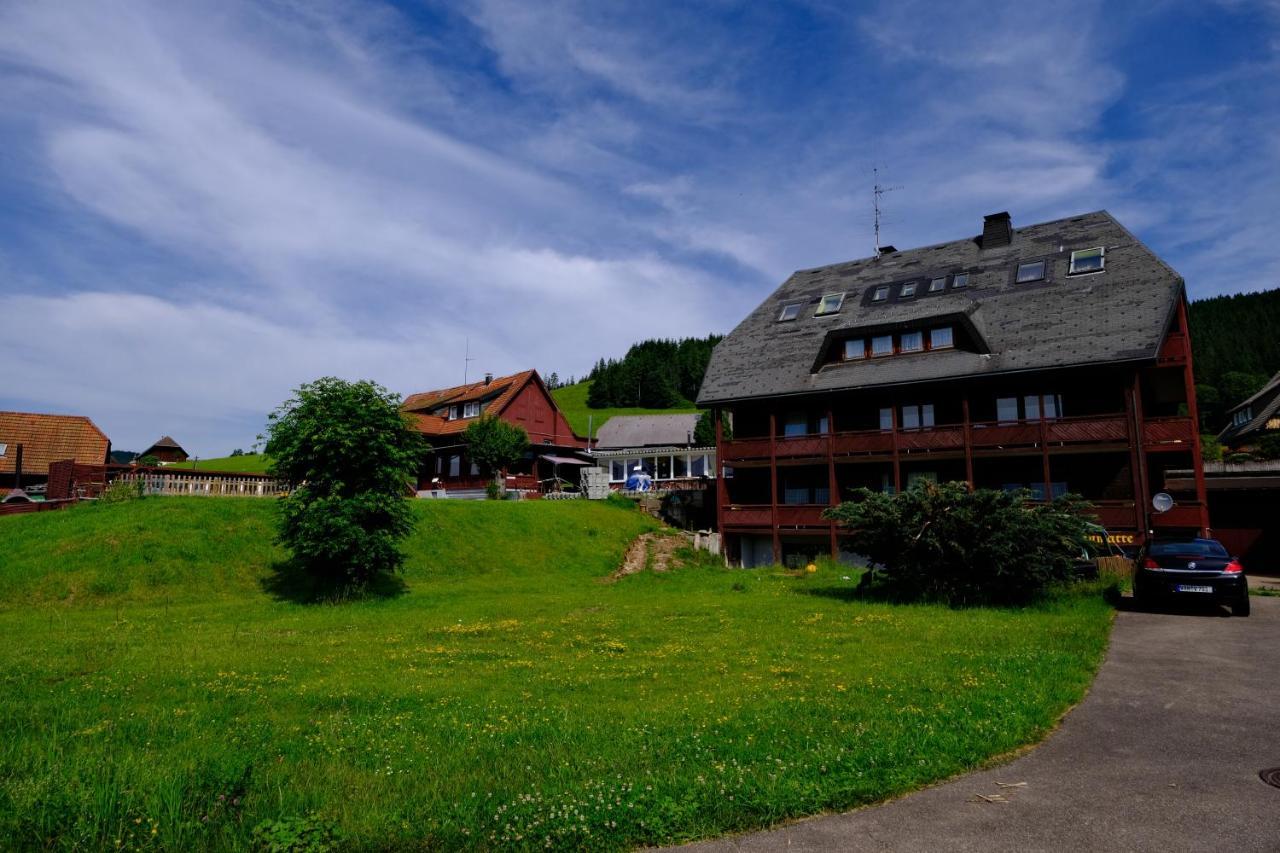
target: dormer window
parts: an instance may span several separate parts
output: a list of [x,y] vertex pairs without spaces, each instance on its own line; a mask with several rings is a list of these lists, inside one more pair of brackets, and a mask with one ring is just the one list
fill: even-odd
[[865,349],[865,339],[859,338],[844,341],[843,360],[859,360],[865,358],[866,354]]
[[903,353],[924,351],[924,342],[923,333],[919,331],[913,331],[911,332],[903,332],[900,336],[900,351]]
[[932,329],[930,333],[930,349],[950,348],[954,347],[954,337],[952,327],[949,326]]
[[802,307],[802,303],[792,303],[784,305],[778,317],[778,322],[794,321],[799,315]]
[[894,343],[892,334],[872,337],[871,350],[872,357],[876,357],[889,356],[894,354]]
[[887,286],[881,286],[874,289],[872,296],[872,301],[885,301],[888,297],[890,288]]
[[945,290],[946,284],[946,276],[931,279],[928,288],[928,293],[935,293]]
[[471,418],[478,417],[481,412],[481,403],[477,401],[475,402],[469,402],[464,405],[463,416],[465,418]]
[[1099,271],[1103,270],[1105,262],[1105,247],[1097,247],[1095,248],[1072,251],[1070,258],[1069,274],[1074,275]]
[[952,288],[963,288],[967,286],[969,278],[969,274],[965,273],[962,273],[952,276]]
[[899,295],[899,298],[905,299],[914,297],[918,285],[914,282],[902,284]]
[[448,412],[448,420],[455,420],[459,418],[459,407],[455,405],[449,407]]
[[1045,279],[1046,263],[1043,259],[1038,261],[1026,262],[1018,265],[1016,273],[1015,282],[1019,284],[1040,281]]
[[838,313],[841,309],[845,293],[840,293],[826,294],[822,296],[817,310],[814,316],[820,316]]

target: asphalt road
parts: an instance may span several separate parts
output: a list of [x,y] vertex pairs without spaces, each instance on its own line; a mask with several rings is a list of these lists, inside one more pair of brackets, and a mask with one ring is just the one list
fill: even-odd
[[691,846],[704,851],[770,850],[937,851],[1280,851],[1280,790],[1260,781],[1259,770],[1280,766],[1280,597],[1254,597],[1251,618],[1229,618],[1226,609],[1171,613],[1119,612],[1108,655],[1090,692],[1043,744],[1008,764],[957,779],[886,804],[847,813],[814,817],[769,831]]

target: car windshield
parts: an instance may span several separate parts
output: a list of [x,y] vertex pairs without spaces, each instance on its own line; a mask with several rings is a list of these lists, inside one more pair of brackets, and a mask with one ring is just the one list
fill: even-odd
[[1156,542],[1151,545],[1150,552],[1151,556],[1163,556],[1184,555],[1193,556],[1224,557],[1229,556],[1221,544],[1214,540],[1188,540],[1184,541]]

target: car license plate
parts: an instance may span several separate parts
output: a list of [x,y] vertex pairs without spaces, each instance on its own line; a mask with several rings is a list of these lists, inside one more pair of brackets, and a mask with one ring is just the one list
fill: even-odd
[[1198,593],[1213,593],[1213,587],[1206,585],[1178,585],[1174,588],[1179,592]]

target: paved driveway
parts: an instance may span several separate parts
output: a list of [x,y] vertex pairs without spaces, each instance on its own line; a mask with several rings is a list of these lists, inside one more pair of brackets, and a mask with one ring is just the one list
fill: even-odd
[[[955,780],[878,807],[808,819],[771,831],[695,845],[699,850],[1012,851],[1280,851],[1280,789],[1267,786],[1257,776],[1260,769],[1280,766],[1280,598],[1254,597],[1251,618],[1230,618],[1213,614],[1120,612],[1109,653],[1088,696],[1045,743],[1009,764]],[[985,802],[980,796],[1004,798],[1005,802]]]

